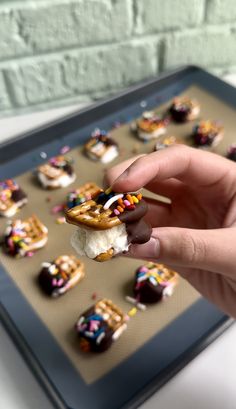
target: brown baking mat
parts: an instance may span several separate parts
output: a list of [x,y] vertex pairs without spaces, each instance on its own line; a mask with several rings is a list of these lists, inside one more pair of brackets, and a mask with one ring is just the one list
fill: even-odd
[[[105,166],[91,161],[83,156],[80,147],[72,150],[69,154],[74,158],[77,177],[75,183],[67,188],[51,192],[40,189],[30,171],[16,178],[19,183],[28,194],[30,202],[18,213],[17,217],[25,218],[34,213],[45,223],[49,230],[49,240],[47,246],[36,253],[33,257],[16,260],[1,253],[1,261],[7,271],[26,298],[82,376],[86,383],[94,382],[124,360],[195,302],[201,296],[182,278],[173,296],[166,301],[153,306],[149,306],[145,312],[139,312],[128,322],[128,329],[108,352],[98,355],[83,354],[79,351],[77,337],[73,328],[74,324],[81,313],[94,303],[91,295],[96,292],[98,298],[106,297],[111,299],[124,311],[128,311],[132,306],[125,301],[125,295],[130,294],[135,269],[140,265],[140,261],[130,260],[126,258],[118,258],[101,264],[88,259],[83,258],[86,268],[86,276],[82,282],[62,297],[57,299],[51,299],[44,295],[38,287],[36,280],[42,261],[51,261],[60,254],[74,254],[70,244],[70,236],[74,230],[73,226],[56,224],[56,218],[60,215],[54,216],[49,212],[53,206],[62,203],[68,191],[88,181],[94,181],[101,185]],[[236,125],[235,114],[234,110],[198,87],[192,86],[183,93],[198,100],[201,105],[201,119],[218,119],[223,121],[226,133],[225,138],[216,150],[223,155],[228,145],[234,141]],[[127,124],[112,131],[112,136],[118,141],[121,148],[121,156],[114,161],[112,165],[128,158],[136,153],[151,152],[155,142],[144,143],[140,142],[131,133]],[[187,138],[195,122],[183,125],[169,125],[167,134]],[[5,230],[5,219],[0,219],[0,231]],[[45,199],[51,198],[50,203]],[[164,109],[164,105],[157,110]]]

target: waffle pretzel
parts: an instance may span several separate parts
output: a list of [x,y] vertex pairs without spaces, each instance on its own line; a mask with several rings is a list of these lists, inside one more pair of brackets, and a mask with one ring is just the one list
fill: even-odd
[[42,269],[38,277],[39,283],[42,288],[44,292],[53,297],[57,297],[64,294],[78,283],[84,278],[85,274],[84,269],[84,265],[79,259],[72,255],[61,255],[55,259],[52,263],[47,263],[49,262],[42,263]]
[[0,183],[0,215],[7,216],[5,217],[10,217],[14,216],[18,209],[25,205],[27,202],[27,196],[14,180],[10,179],[8,179]]
[[90,200],[86,202],[67,211],[66,214],[66,219],[68,223],[77,225],[82,226],[96,230],[104,230],[109,229],[115,226],[122,224],[122,223],[117,216],[111,217],[112,211],[109,207],[106,211],[101,204],[97,204],[94,200]]
[[154,112],[144,112],[142,117],[141,118],[137,120],[137,130],[140,131],[147,133],[151,133],[150,134],[158,130],[163,128],[165,126],[164,123],[163,119],[159,118]]
[[64,170],[62,168],[58,168],[54,167],[51,165],[47,163],[38,167],[38,172],[39,172],[45,176],[48,179],[54,180],[57,179],[65,174]]
[[159,277],[161,282],[170,282],[172,285],[176,286],[178,282],[178,274],[173,270],[169,268],[168,268],[163,264],[155,264],[151,263],[147,265],[147,267],[149,270],[148,274],[156,273]]
[[61,255],[55,259],[54,263],[59,270],[60,273],[63,274],[65,279],[70,279],[78,275],[79,272],[79,281],[83,278],[85,274],[84,271],[84,266],[78,258],[72,255],[68,256],[69,255]]
[[46,238],[48,233],[48,229],[43,224],[36,215],[32,215],[32,216],[25,220],[23,222],[24,231],[26,232],[29,239],[30,246],[35,244],[39,242],[41,240]]
[[88,200],[91,200],[102,192],[102,190],[96,183],[92,182],[88,182],[76,189],[69,192],[67,196],[67,204],[66,202],[65,209],[67,210],[71,208],[81,204]]
[[108,323],[109,326],[114,332],[124,324],[126,324],[126,319],[125,315],[111,300],[107,299],[102,299],[97,302],[94,307],[96,313],[102,315],[104,320]]
[[76,329],[79,335],[79,340],[80,348],[85,352],[93,351],[96,352],[102,352],[108,349],[114,341],[116,341],[127,328],[127,317],[110,299],[101,299],[93,306],[82,314],[79,318],[76,324]]
[[94,197],[98,195],[102,190],[96,183],[92,182],[87,182],[89,183],[86,183],[76,190],[78,194],[81,194],[86,196],[89,195],[92,197]]

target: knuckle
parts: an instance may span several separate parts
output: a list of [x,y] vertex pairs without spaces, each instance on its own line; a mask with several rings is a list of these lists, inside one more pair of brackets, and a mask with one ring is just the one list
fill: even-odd
[[187,231],[185,231],[183,235],[183,239],[181,243],[181,248],[180,250],[182,254],[181,253],[181,258],[186,261],[187,264],[191,265],[195,265],[202,262],[205,259],[207,251],[206,248],[206,244],[204,240],[198,237],[193,237],[191,233]]

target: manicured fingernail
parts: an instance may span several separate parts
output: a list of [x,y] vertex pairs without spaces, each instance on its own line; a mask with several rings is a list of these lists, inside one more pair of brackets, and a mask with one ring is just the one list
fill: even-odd
[[155,259],[159,257],[160,251],[160,244],[158,239],[151,238],[147,243],[140,245],[131,245],[129,249],[128,255],[132,256],[130,257],[141,258],[146,258]]

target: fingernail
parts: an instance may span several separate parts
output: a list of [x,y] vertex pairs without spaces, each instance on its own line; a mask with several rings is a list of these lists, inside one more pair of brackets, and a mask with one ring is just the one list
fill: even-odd
[[140,245],[131,245],[130,247],[127,255],[130,255],[131,257],[140,258],[146,258],[155,259],[159,257],[160,253],[160,245],[159,240],[155,238],[155,239],[151,237],[149,241],[147,243]]
[[127,170],[125,170],[113,183],[113,185],[118,182],[122,181],[128,177],[128,175],[129,171]]

